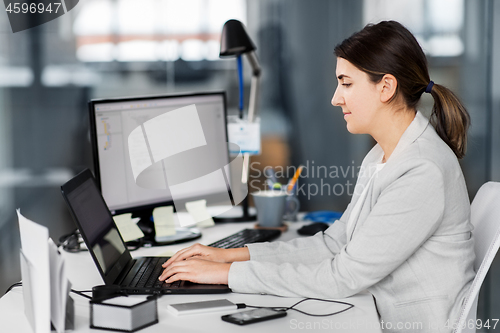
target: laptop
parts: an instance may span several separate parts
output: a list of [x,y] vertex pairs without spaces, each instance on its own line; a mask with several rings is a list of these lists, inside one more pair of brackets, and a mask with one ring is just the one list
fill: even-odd
[[61,188],[63,196],[70,210],[91,255],[106,285],[117,285],[128,294],[201,294],[226,293],[231,291],[227,285],[198,284],[187,281],[178,281],[171,284],[160,282],[158,278],[164,269],[160,266],[170,257],[145,257],[133,259],[119,232],[110,212],[97,186],[94,178],[90,170],[86,169],[64,184]]

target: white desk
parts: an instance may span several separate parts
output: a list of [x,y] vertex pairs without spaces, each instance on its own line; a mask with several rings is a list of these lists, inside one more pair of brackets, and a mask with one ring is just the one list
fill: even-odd
[[[233,293],[210,295],[165,295],[158,300],[158,307],[159,323],[139,331],[144,333],[161,332],[241,332],[256,331],[263,332],[307,331],[329,330],[339,332],[381,332],[377,315],[372,296],[366,292],[343,300],[356,306],[343,313],[328,317],[313,317],[304,315],[294,311],[289,311],[286,317],[244,326],[240,326],[221,321],[220,316],[229,312],[212,313],[177,317],[166,311],[166,304],[214,299],[228,299],[235,303],[245,303],[250,305],[273,306],[289,306],[301,299],[279,297],[267,295],[255,295]],[[75,290],[90,290],[92,286],[104,284],[88,252],[83,252],[75,254],[64,252],[65,261],[69,278]],[[22,294],[22,288],[17,287],[0,299],[0,331],[21,333],[26,332],[32,332],[25,316]],[[131,253],[134,257],[162,255],[167,251],[176,251],[197,242],[208,244],[234,233],[244,228],[252,228],[254,223],[222,224],[203,230],[202,238],[192,242],[162,247],[140,249]],[[72,293],[71,297],[75,300],[75,332],[109,332],[89,328],[89,305],[87,299]],[[319,302],[312,302],[299,307],[303,310],[314,313],[336,312],[346,306]],[[279,240],[288,240],[298,236],[296,231],[303,223],[290,223],[288,231],[281,236]]]

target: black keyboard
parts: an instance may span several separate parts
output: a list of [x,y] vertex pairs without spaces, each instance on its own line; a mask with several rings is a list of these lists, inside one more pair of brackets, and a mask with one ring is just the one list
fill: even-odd
[[159,257],[157,258],[147,257],[149,258],[145,258],[144,262],[139,270],[134,277],[130,284],[131,287],[145,287],[150,281],[155,279],[155,276],[151,273],[155,272],[156,279],[159,275],[162,263],[159,263]]
[[176,281],[172,283],[164,283],[163,281],[159,281],[158,278],[163,270],[162,263],[164,258],[156,257],[147,257],[139,270],[130,284],[130,287],[147,288],[177,288],[181,286],[183,281]]
[[[165,288],[179,288],[184,281],[177,281],[171,284],[164,283],[158,280],[158,278],[163,270],[161,258],[157,257],[147,257],[134,277],[129,286],[131,287],[146,288],[156,288],[160,287]],[[280,236],[281,231],[277,230],[257,229],[245,229],[236,233],[209,245],[209,246],[221,248],[235,248],[242,247],[246,244],[260,242],[270,241]]]
[[208,245],[212,247],[223,248],[227,249],[230,248],[235,248],[242,247],[246,244],[260,242],[270,241],[280,236],[281,232],[280,230],[254,229],[244,229],[234,234],[213,243]]

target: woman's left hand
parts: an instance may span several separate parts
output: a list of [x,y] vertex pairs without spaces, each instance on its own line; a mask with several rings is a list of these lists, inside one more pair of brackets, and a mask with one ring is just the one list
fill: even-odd
[[228,276],[231,263],[223,263],[194,258],[188,258],[190,259],[174,262],[165,269],[159,278],[160,281],[165,280],[166,283],[171,283],[178,280],[186,280],[194,283],[211,284],[228,284]]

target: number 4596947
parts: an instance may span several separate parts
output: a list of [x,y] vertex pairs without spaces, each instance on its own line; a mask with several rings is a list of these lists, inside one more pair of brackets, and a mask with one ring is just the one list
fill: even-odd
[[[6,8],[6,12],[11,13],[33,13],[31,14],[38,13],[42,13],[46,12],[53,13],[51,12],[57,13],[61,5],[61,3],[50,3],[46,6],[42,3],[9,3]],[[52,4],[54,4],[53,8]]]
[[[462,329],[468,328],[473,329],[473,328],[480,329],[485,328],[489,330],[490,328],[494,330],[496,327],[499,321],[499,319],[487,319],[487,320],[483,322],[480,318],[475,320],[471,319],[469,320],[464,322],[462,326]],[[450,321],[448,320],[445,325],[446,328],[453,328],[453,329],[457,328],[458,324],[459,323],[455,322],[451,325]]]

